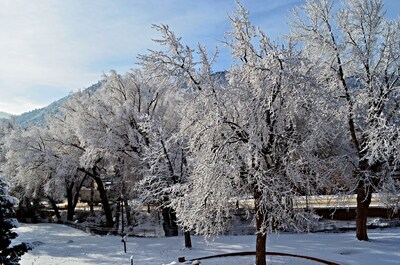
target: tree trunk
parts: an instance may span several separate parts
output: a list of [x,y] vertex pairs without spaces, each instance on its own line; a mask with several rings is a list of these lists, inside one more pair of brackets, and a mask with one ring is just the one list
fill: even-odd
[[55,201],[55,199],[54,201],[51,197],[47,197],[47,198],[49,201],[55,213],[57,220],[59,221],[61,220],[61,216],[57,205]]
[[90,194],[89,207],[91,216],[94,216],[94,182],[95,181],[91,180],[90,190]]
[[166,237],[172,236],[171,233],[170,221],[169,208],[165,207],[162,208],[163,224],[163,229]]
[[[125,222],[124,224],[124,200],[121,200],[121,234],[122,236],[126,235],[124,233]],[[126,251],[125,252],[126,254]]]
[[[77,183],[75,182],[71,182],[67,188],[66,190],[67,194],[67,220],[72,221],[73,219],[74,214],[76,206],[77,206],[79,198],[79,194],[84,182],[86,178],[86,176],[77,184],[79,185],[74,185]],[[74,190],[75,187],[75,192]]]
[[172,236],[178,236],[178,227],[176,214],[175,210],[171,208],[170,211],[171,220]]
[[99,194],[103,208],[105,216],[106,216],[106,227],[113,227],[114,222],[113,221],[112,211],[110,206],[106,190],[102,181],[101,178],[97,177],[94,178],[94,179],[97,185],[97,189],[99,192]]
[[371,201],[372,193],[370,192],[366,192],[365,189],[362,184],[359,184],[359,186],[357,190],[357,207],[356,228],[356,236],[358,240],[367,241],[368,241],[367,229],[367,225],[368,209]]
[[75,191],[73,198],[74,209],[74,211],[78,203],[80,195],[80,192],[86,179],[88,175],[86,173],[85,175],[80,182]]
[[192,244],[191,239],[190,231],[186,231],[184,232],[185,248],[189,248],[190,249],[192,248]]
[[256,245],[256,259],[255,264],[258,265],[266,265],[266,233],[257,232]]
[[80,189],[76,191],[73,197],[73,210],[75,211],[77,205],[79,200]]
[[[91,172],[83,168],[78,168],[78,170],[86,174],[92,178],[95,182],[97,185],[97,189],[99,192],[99,194],[103,208],[105,216],[106,216],[106,227],[113,227],[114,223],[113,220],[112,211],[109,202],[106,190],[98,172],[96,172],[96,167],[94,167]],[[96,163],[101,161],[102,159],[101,157]]]
[[74,195],[73,190],[74,185],[71,186],[71,187],[67,189],[67,220],[72,221],[73,221],[73,217],[75,212],[75,209],[77,205],[79,196],[79,192],[80,188]]
[[37,214],[37,199],[33,199],[31,203],[31,200],[27,197],[25,197],[26,215],[27,213],[28,218],[31,218],[31,223],[37,223],[38,221]]
[[131,226],[132,222],[131,221],[131,206],[130,208],[127,198],[126,200],[124,195],[124,203],[126,218],[127,222],[127,226]]
[[264,213],[262,209],[260,209],[260,202],[262,193],[257,189],[259,188],[255,188],[254,194],[254,198],[256,215],[256,229],[257,233],[256,244],[256,256],[255,265],[266,265],[266,240],[267,236],[266,231],[263,231],[262,225],[265,218]]
[[173,236],[178,236],[178,227],[176,222],[177,220],[176,215],[173,209],[169,207],[163,207],[162,209],[163,223],[163,227],[165,234],[166,237]]
[[67,220],[69,221],[73,221],[73,219],[75,207],[73,200],[73,196],[72,192],[73,188],[73,185],[71,185],[71,186],[67,188]]
[[117,203],[115,217],[116,222],[115,223],[116,230],[119,232],[120,226],[119,228],[120,219],[121,205],[120,201],[117,201]]

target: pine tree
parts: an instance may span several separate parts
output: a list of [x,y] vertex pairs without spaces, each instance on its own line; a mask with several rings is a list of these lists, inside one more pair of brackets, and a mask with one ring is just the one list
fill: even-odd
[[17,226],[17,220],[14,218],[12,218],[14,211],[13,207],[16,203],[14,199],[8,193],[8,186],[0,176],[0,265],[12,265],[19,264],[20,257],[29,250],[32,248],[26,243],[22,243],[17,245],[11,246],[11,241],[18,236],[16,232],[11,230]]

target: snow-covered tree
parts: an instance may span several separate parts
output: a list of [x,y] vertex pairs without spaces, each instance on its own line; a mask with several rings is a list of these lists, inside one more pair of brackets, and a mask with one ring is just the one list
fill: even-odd
[[107,140],[97,146],[102,150],[107,158],[108,167],[115,173],[114,183],[116,191],[124,197],[128,222],[130,222],[129,216],[130,212],[128,201],[132,197],[137,195],[135,194],[137,182],[141,179],[145,167],[142,162],[142,157],[145,149],[149,144],[149,137],[147,129],[148,122],[153,119],[155,112],[159,105],[159,96],[161,92],[151,79],[147,78],[140,70],[132,70],[131,72],[121,75],[112,70],[105,80],[105,84],[98,92],[98,97],[104,105],[103,108],[107,110],[103,116],[104,121],[110,129],[105,132],[104,136]]
[[188,174],[188,169],[185,139],[176,137],[180,125],[182,100],[177,99],[178,95],[170,96],[164,95],[161,96],[158,109],[153,118],[145,124],[147,134],[149,138],[149,144],[145,147],[142,156],[142,160],[146,168],[143,172],[143,179],[140,181],[139,186],[141,197],[144,203],[158,204],[162,212],[163,220],[163,226],[166,236],[178,236],[178,227],[175,210],[169,205],[171,201],[171,197],[175,196],[174,191],[177,186],[186,181]]
[[[184,135],[179,133],[182,118],[185,114],[183,110],[187,100],[190,100],[191,92],[195,90],[201,90],[196,71],[193,67],[196,63],[192,57],[192,50],[188,47],[184,47],[167,25],[155,26],[154,27],[163,37],[156,41],[167,48],[168,53],[153,51],[147,55],[139,55],[145,75],[155,81],[153,85],[160,88],[158,108],[151,120],[146,125],[150,141],[148,146],[146,146],[143,160],[148,169],[144,174],[144,178],[140,183],[141,196],[144,201],[155,203],[159,205],[162,211],[165,234],[169,236],[178,234],[178,227],[176,213],[176,209],[171,205],[171,201],[183,195],[179,187],[187,181],[191,170],[191,166],[188,160],[190,156],[187,139]],[[185,247],[191,248],[190,232],[185,230]]]
[[[149,144],[149,138],[146,126],[153,118],[159,102],[160,86],[155,86],[153,81],[147,78],[138,70],[134,70],[124,75],[120,75],[113,71],[105,78],[101,87],[95,91],[84,91],[74,94],[70,100],[63,105],[67,126],[72,128],[78,141],[75,147],[81,150],[79,171],[80,170],[96,181],[102,202],[105,207],[107,220],[112,220],[112,214],[109,205],[109,196],[116,200],[120,195],[125,201],[125,205],[128,205],[127,201],[131,196],[135,182],[140,179],[143,173],[142,157],[145,149]],[[107,180],[113,182],[113,194],[108,194],[101,183]]]
[[[180,127],[180,137],[187,140],[189,153],[188,160],[193,167],[187,183],[181,186],[180,191],[181,196],[174,198],[172,203],[182,226],[207,236],[219,234],[226,228],[233,206],[232,199],[252,196],[255,201],[255,224],[257,229],[256,258],[256,265],[265,264],[266,234],[271,231],[290,227],[299,228],[298,221],[308,217],[307,213],[293,210],[293,197],[302,193],[307,185],[307,180],[314,183],[313,187],[317,189],[320,182],[317,178],[318,174],[327,173],[328,169],[322,170],[318,152],[326,138],[316,137],[320,132],[316,126],[322,122],[327,111],[319,113],[313,107],[314,96],[319,94],[312,79],[308,77],[299,55],[291,48],[279,48],[273,45],[263,32],[250,24],[247,13],[240,5],[238,10],[231,19],[232,29],[228,34],[226,44],[230,47],[236,63],[227,73],[228,83],[222,84],[212,70],[212,63],[214,56],[209,57],[203,47],[199,46],[200,61],[196,62],[191,49],[182,45],[180,41],[167,26],[155,27],[161,32],[162,38],[158,42],[166,46],[166,52],[154,51],[149,55],[141,57],[146,71],[153,71],[154,75],[169,78],[169,83],[186,92],[185,106],[182,111],[183,118]],[[259,48],[253,44],[258,41]]]
[[112,212],[108,194],[105,188],[104,175],[106,164],[105,158],[102,154],[100,149],[92,143],[103,140],[100,134],[105,127],[100,113],[93,110],[98,102],[94,97],[94,91],[87,91],[78,92],[71,96],[70,100],[64,103],[62,107],[64,112],[64,116],[61,121],[65,125],[61,126],[69,129],[66,137],[60,139],[60,143],[69,149],[73,149],[77,156],[78,160],[78,165],[77,170],[93,180],[96,184],[100,197],[106,220],[105,225],[111,228],[114,224]]
[[399,105],[400,27],[400,21],[388,21],[384,16],[382,1],[376,0],[352,0],[344,2],[344,7],[335,13],[333,1],[322,0],[320,1],[310,1],[295,12],[291,22],[292,28],[291,38],[301,43],[304,54],[310,62],[308,66],[319,73],[315,76],[319,81],[321,90],[329,91],[337,101],[336,106],[331,111],[337,113],[337,120],[344,120],[338,126],[342,127],[348,144],[340,148],[347,151],[348,160],[353,164],[353,173],[348,190],[357,194],[357,230],[356,235],[359,240],[368,240],[366,225],[367,212],[373,192],[392,192],[397,193],[399,182],[392,178],[392,172],[398,170],[399,164]]
[[43,130],[43,136],[46,140],[47,144],[52,148],[53,155],[55,159],[51,177],[45,187],[47,192],[47,193],[57,191],[61,185],[61,188],[65,191],[61,193],[66,195],[67,203],[67,220],[72,221],[74,216],[76,206],[78,202],[81,189],[88,179],[88,175],[80,170],[79,171],[80,163],[80,157],[83,151],[75,146],[79,146],[79,142],[72,128],[66,124],[65,116],[61,115],[56,115],[47,120],[47,126]]
[[[28,129],[20,128],[14,129],[6,138],[5,142],[6,156],[6,161],[2,168],[5,176],[12,184],[13,193],[23,202],[29,207],[31,206],[30,201],[39,201],[47,195],[44,188],[52,173],[54,166],[54,157],[50,148],[41,133],[42,129],[34,126]],[[50,201],[57,201],[62,196],[56,197],[59,192],[53,190],[48,193]]]
[[0,175],[1,173],[1,165],[5,162],[5,158],[6,150],[4,145],[6,136],[10,134],[12,130],[16,127],[15,121],[14,120],[6,119],[0,119]]
[[15,245],[11,246],[12,240],[18,236],[16,232],[11,229],[18,227],[17,226],[18,224],[16,219],[14,217],[14,207],[16,204],[16,200],[8,194],[8,186],[0,175],[0,264],[5,265],[18,265],[21,256],[32,248],[26,243],[22,243]]
[[52,126],[40,127],[32,126],[25,129],[16,129],[6,138],[7,160],[4,166],[4,172],[8,179],[12,180],[14,192],[19,191],[20,200],[28,199],[32,199],[36,201],[47,198],[55,211],[57,218],[62,218],[59,214],[56,202],[64,199],[64,194],[66,194],[67,200],[67,220],[72,220],[80,189],[85,179],[84,175],[77,171],[77,163],[79,160],[75,153],[70,150],[66,150],[65,146],[59,144],[68,136],[64,131],[57,136],[55,130],[57,123],[53,119]]
[[[141,187],[143,202],[148,203],[157,203],[162,210],[166,235],[177,235],[178,231],[175,222],[175,213],[164,201],[169,201],[165,195],[172,192],[167,190],[174,184],[178,183],[185,171],[183,150],[181,146],[181,141],[173,138],[173,134],[177,131],[179,120],[179,100],[173,95],[168,93],[169,87],[162,78],[157,78],[141,70],[135,70],[124,75],[120,75],[113,71],[106,77],[104,85],[95,95],[98,101],[93,104],[104,105],[96,110],[102,114],[101,118],[105,126],[97,126],[99,135],[94,138],[95,142],[87,146],[96,146],[107,160],[111,168],[117,169],[118,175],[116,179],[121,182],[121,192],[124,193],[124,198],[129,198],[129,190],[135,190],[137,180],[144,176]],[[106,130],[98,130],[106,126]],[[152,189],[157,185],[158,189]]]

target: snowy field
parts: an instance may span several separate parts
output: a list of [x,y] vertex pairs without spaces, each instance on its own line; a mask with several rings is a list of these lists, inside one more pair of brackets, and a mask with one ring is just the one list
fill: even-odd
[[[65,265],[104,264],[116,265],[131,264],[129,257],[133,256],[133,264],[138,265],[170,264],[180,256],[184,256],[189,259],[224,253],[255,250],[255,236],[223,236],[208,242],[204,241],[202,237],[192,237],[193,249],[189,250],[183,248],[183,237],[165,238],[141,238],[129,237],[127,244],[127,253],[124,253],[123,244],[119,236],[104,236],[92,235],[63,225],[53,224],[22,224],[17,230],[19,236],[14,242],[24,241],[32,243],[36,248],[22,257],[21,265],[52,265],[61,264]],[[360,242],[355,239],[355,232],[333,233],[291,234],[269,235],[268,246],[268,251],[282,252],[294,254],[312,256],[342,264],[400,264],[400,228],[392,228],[388,229],[369,230],[370,242]],[[249,265],[253,264],[254,257],[231,257],[229,258],[218,258],[203,260],[201,264],[207,265],[228,264]],[[295,259],[272,257],[269,264],[319,264],[310,261]]]

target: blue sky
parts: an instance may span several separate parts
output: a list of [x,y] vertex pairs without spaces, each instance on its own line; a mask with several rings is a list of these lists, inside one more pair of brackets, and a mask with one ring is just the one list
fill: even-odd
[[[122,73],[137,66],[136,55],[147,53],[147,49],[157,49],[156,45],[150,40],[158,37],[156,32],[150,28],[152,24],[168,24],[177,35],[182,37],[182,41],[192,47],[200,43],[213,51],[217,45],[220,51],[220,57],[214,70],[228,69],[230,65],[229,52],[220,41],[229,27],[228,17],[236,8],[235,0],[70,0],[66,1],[56,0],[25,1],[21,0],[0,0],[0,111],[17,114],[45,106],[79,89],[83,89],[100,80],[103,73],[107,73],[112,69]],[[304,0],[242,0],[241,2],[249,12],[252,23],[262,28],[272,40],[277,40],[279,35],[289,32],[286,25],[289,10],[304,3]],[[400,0],[384,0],[389,17],[397,17],[400,6]]]

